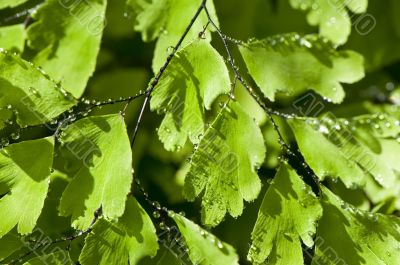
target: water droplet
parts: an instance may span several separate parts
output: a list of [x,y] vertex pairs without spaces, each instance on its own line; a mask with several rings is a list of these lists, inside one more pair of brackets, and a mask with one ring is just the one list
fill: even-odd
[[166,224],[164,222],[160,222],[159,224],[159,228],[162,230],[166,230],[167,228]]
[[29,87],[29,89],[30,93],[37,97],[40,97],[40,95],[38,91],[34,88],[33,87]]
[[162,209],[161,208],[160,203],[157,201],[155,201],[151,204],[158,210]]
[[318,130],[320,130],[318,131],[324,134],[329,134],[329,132],[328,128],[324,125],[320,125]]
[[16,133],[12,133],[11,136],[12,139],[14,140],[18,140],[20,137],[20,135],[17,131]]
[[218,240],[217,242],[217,246],[220,250],[221,248],[222,250],[223,246],[222,242]]
[[308,48],[312,48],[312,44],[307,40],[303,38],[300,40],[300,44],[303,46],[307,47]]
[[327,26],[333,26],[336,22],[336,18],[334,17],[330,17],[328,21],[326,22],[327,24]]
[[153,213],[153,217],[157,219],[160,218],[160,212],[158,211],[154,211]]

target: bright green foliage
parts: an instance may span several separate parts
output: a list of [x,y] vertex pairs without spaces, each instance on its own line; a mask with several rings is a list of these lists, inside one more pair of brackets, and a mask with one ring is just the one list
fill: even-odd
[[131,196],[127,201],[125,212],[121,218],[114,222],[110,222],[103,219],[99,220],[95,225],[93,230],[87,238],[79,260],[82,265],[93,265],[91,264],[106,265],[110,264],[117,265],[126,265],[128,260],[130,265],[136,265],[143,257],[156,255],[158,247],[156,231],[150,218],[136,200]]
[[101,206],[105,218],[111,220],[120,217],[124,212],[126,199],[129,192],[132,181],[132,156],[124,121],[120,115],[97,116],[82,119],[71,125],[67,129],[62,132],[61,139],[63,145],[61,151],[62,155],[67,159],[69,174],[73,178],[63,193],[59,209],[62,216],[72,215],[73,226],[79,229],[85,229],[89,227],[92,221],[94,212]]
[[344,154],[339,150],[341,149],[324,136],[326,126],[322,126],[321,128],[315,126],[315,128],[303,120],[291,119],[289,123],[295,135],[297,143],[300,149],[302,154],[307,162],[314,171],[322,180],[326,177],[336,178],[340,178],[347,187],[353,187],[357,185],[362,185],[365,183],[364,174],[362,170],[354,161],[348,160]]
[[136,23],[134,26],[134,30],[142,33],[142,39],[146,42],[155,40],[163,30],[163,26],[164,26],[168,17],[164,15],[169,11],[169,0],[151,0],[150,2],[145,0],[127,0],[127,5],[130,10],[134,13],[136,17],[135,19]]
[[262,264],[268,258],[269,264],[303,264],[301,239],[307,247],[313,247],[313,236],[315,233],[317,222],[322,214],[322,209],[317,198],[313,193],[310,187],[306,185],[291,167],[284,163],[279,169],[272,183],[264,197],[252,235],[252,239],[253,243],[248,254],[248,258],[253,261],[253,264]]
[[0,3],[0,9],[2,9],[8,7],[14,7],[22,4],[28,1],[29,0],[2,0]]
[[331,44],[320,37],[316,35],[311,35],[301,36],[297,34],[288,34],[284,35],[279,35],[262,40],[251,41],[240,46],[240,50],[248,68],[249,72],[266,97],[272,100],[275,100],[275,93],[280,92],[289,95],[297,95],[302,93],[311,88],[329,101],[336,103],[340,103],[345,96],[341,83],[353,83],[359,80],[364,76],[363,67],[363,58],[358,53],[351,51],[338,51],[334,50]]
[[[392,186],[397,178],[395,173],[399,168],[398,163],[391,160],[390,158],[396,155],[398,143],[395,139],[391,140],[386,140],[378,138],[370,133],[378,130],[372,128],[379,128],[382,136],[386,137],[400,129],[394,124],[388,128],[385,124],[382,130],[379,123],[392,123],[377,116],[356,119],[355,124],[341,120],[335,121],[326,116],[323,120],[311,119],[306,121],[294,119],[289,121],[295,135],[298,144],[306,160],[314,170],[319,177],[323,178],[327,176],[335,178],[340,177],[347,187],[354,188],[357,186],[365,184],[366,179],[365,172],[370,174],[375,178],[378,183],[387,188]],[[384,141],[390,141],[393,148],[385,148],[386,153],[381,151]],[[369,122],[367,127],[364,126],[366,118]],[[335,157],[335,163],[332,163],[332,157]],[[316,144],[319,148],[314,148]]]
[[34,63],[40,66],[54,79],[61,83],[65,89],[73,95],[77,97],[81,96],[89,78],[92,74],[95,68],[97,55],[100,47],[101,38],[104,25],[104,15],[106,7],[106,0],[67,1],[49,0],[38,9],[33,16],[37,21],[28,28],[28,45],[38,52],[33,59]]
[[[9,232],[17,225],[19,234],[28,234],[32,231],[41,212],[48,191],[49,179],[53,158],[54,140],[50,138],[34,140],[13,144],[0,150],[0,184],[8,186],[8,191],[6,195],[0,199],[0,211],[1,215],[0,222],[0,238]],[[35,163],[32,163],[32,157],[35,157]]]
[[326,37],[335,43],[340,44],[344,44],[347,40],[348,36],[350,35],[352,24],[348,11],[358,14],[365,12],[368,4],[368,0],[296,0],[290,0],[291,5],[295,8],[300,10],[309,11],[307,17],[308,23],[315,26],[319,25],[320,34]]
[[12,50],[20,52],[22,52],[24,48],[25,37],[26,39],[24,27],[21,23],[16,25],[8,26],[4,27],[0,27],[0,48],[2,48],[6,50]]
[[344,202],[326,188],[323,188],[323,197],[321,202],[323,207],[323,216],[319,222],[317,231],[316,248],[316,253],[313,259],[313,264],[399,264],[400,262],[400,218],[379,214],[375,214],[359,210]]
[[192,143],[197,143],[199,140],[199,135],[204,132],[205,108],[210,109],[213,102],[219,95],[228,93],[230,89],[230,83],[229,74],[222,58],[214,48],[206,41],[198,39],[177,54],[157,88],[152,95],[151,104],[151,108],[161,113],[165,113],[165,117],[160,126],[158,133],[161,140],[167,150],[178,150],[185,144],[188,136]]
[[182,216],[174,213],[169,214],[176,223],[188,248],[189,256],[193,264],[204,265],[212,265],[216,264],[233,265],[239,264],[237,255],[235,249],[228,244],[221,241],[213,235],[208,232],[189,220]]
[[261,188],[261,184],[256,171],[264,160],[266,151],[262,134],[259,128],[255,122],[241,107],[237,102],[230,101],[228,105],[222,109],[220,113],[200,141],[199,145],[192,158],[190,168],[185,180],[184,193],[189,200],[193,200],[203,192],[202,203],[202,218],[204,223],[211,226],[215,226],[221,222],[227,212],[236,217],[242,213],[243,207],[243,199],[247,201],[251,201],[257,198]]
[[74,264],[70,257],[68,252],[64,251],[59,251],[46,255],[40,256],[32,259],[25,263],[23,264],[26,265],[72,265]]
[[47,122],[52,118],[57,116],[75,104],[75,100],[58,86],[38,69],[29,63],[5,51],[0,52],[0,108],[5,111],[12,112],[17,115],[17,122],[22,126],[40,124]]
[[[138,25],[143,25],[135,28],[138,30],[144,30],[143,37],[144,41],[151,40],[158,35],[158,39],[154,53],[153,62],[153,71],[157,72],[164,62],[169,53],[170,47],[176,45],[176,44],[203,0],[195,0],[191,1],[183,0],[154,0],[151,5],[142,3],[145,1],[139,0],[131,0],[127,2],[131,7],[144,6],[151,7],[146,12],[142,12],[136,17]],[[204,28],[208,20],[206,15],[203,11],[194,24],[184,41],[182,47],[184,47],[197,38],[199,34]],[[211,15],[217,23],[214,6],[212,0],[207,0],[207,6]],[[145,26],[143,24],[144,19],[150,19],[151,15],[151,21],[156,22]],[[210,36],[206,33],[206,39],[210,41]],[[156,16],[162,12],[162,19]],[[151,36],[146,37],[149,33]],[[175,22],[179,20],[179,24]],[[146,32],[150,29],[150,33]],[[156,31],[158,27],[158,32]]]
[[[276,264],[280,265],[369,264],[400,265],[400,205],[400,89],[399,82],[400,0],[256,0],[252,1],[174,0],[0,0],[0,264],[114,265],[175,265],[192,264],[203,265]],[[144,102],[161,116],[150,113],[141,99],[147,84],[156,84]],[[131,144],[126,130],[139,133]],[[202,229],[197,222],[201,222],[211,230]],[[259,196],[264,183],[264,199]],[[160,74],[149,81],[153,72]],[[133,167],[137,178],[133,184]]]

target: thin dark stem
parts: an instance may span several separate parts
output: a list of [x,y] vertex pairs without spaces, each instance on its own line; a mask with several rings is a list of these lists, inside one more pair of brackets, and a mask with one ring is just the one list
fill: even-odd
[[27,16],[27,18],[25,18],[24,25],[26,27],[28,21],[27,21],[33,12],[37,10],[42,4],[42,3],[39,4],[31,8],[20,12],[8,17],[4,18],[0,20],[0,25],[4,25],[20,18],[24,16]]
[[160,78],[161,78],[172,59],[182,44],[188,33],[197,19],[203,9],[205,8],[207,0],[203,0],[200,6],[191,20],[189,24],[186,28],[184,32],[177,43],[174,47],[173,51],[169,54],[165,62],[149,86],[146,90],[146,95],[139,114],[133,133],[131,139],[131,147],[133,147],[143,116],[145,110],[152,92],[159,82]]
[[[313,180],[318,187],[319,191],[319,194],[321,194],[320,183],[318,178],[313,171],[309,165],[305,162],[303,157],[293,152],[290,147],[285,141],[281,132],[273,116],[274,115],[281,117],[288,118],[292,118],[292,116],[278,112],[266,106],[264,103],[248,84],[246,82],[240,74],[238,68],[235,64],[227,40],[232,40],[223,34],[219,28],[214,22],[209,13],[208,9],[204,5],[204,9],[207,15],[209,21],[219,36],[227,53],[228,61],[234,73],[235,79],[235,83],[237,79],[241,83],[256,102],[266,113],[270,120],[278,136],[279,142],[284,152],[291,158],[301,163],[301,165],[307,173]],[[240,42],[234,42],[237,44]]]
[[[43,242],[38,244],[33,248],[27,252],[21,255],[16,259],[7,264],[12,265],[22,261],[22,260],[38,250],[44,247],[49,246],[60,243],[69,241],[69,244],[71,244],[73,240],[77,239],[77,238],[90,233],[93,229],[93,227],[98,220],[101,215],[102,209],[102,207],[100,207],[94,212],[94,217],[92,221],[90,227],[85,230],[81,231],[74,235],[53,240],[54,241],[48,242]],[[33,241],[28,241],[30,242],[34,242],[38,243],[39,242]]]
[[285,142],[279,129],[272,115],[275,114],[282,117],[282,113],[274,111],[273,109],[268,108],[254,92],[252,88],[248,85],[240,74],[237,67],[234,62],[229,46],[226,40],[226,36],[222,33],[218,27],[214,22],[211,17],[208,11],[207,7],[203,7],[206,13],[209,21],[216,31],[222,41],[228,57],[228,61],[235,75],[235,79],[239,81],[246,89],[253,98],[262,109],[266,112],[274,127],[278,135],[279,139],[281,145],[288,150],[291,150]]
[[53,135],[57,138],[59,135],[60,130],[62,130],[64,125],[71,121],[75,120],[77,116],[81,115],[88,112],[92,111],[93,109],[108,105],[112,105],[118,103],[126,102],[123,112],[121,112],[122,116],[124,116],[125,112],[126,109],[131,102],[136,99],[144,95],[144,93],[141,93],[134,96],[130,96],[127,98],[123,98],[116,100],[100,102],[91,105],[87,108],[81,111],[72,114],[60,122],[59,123]]

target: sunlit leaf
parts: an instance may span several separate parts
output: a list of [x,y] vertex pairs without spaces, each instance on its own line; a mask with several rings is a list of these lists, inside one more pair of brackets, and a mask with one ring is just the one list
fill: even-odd
[[161,140],[167,150],[176,150],[181,148],[186,142],[188,137],[193,144],[199,142],[199,135],[204,132],[205,122],[205,108],[210,109],[213,102],[219,95],[228,93],[230,89],[230,83],[229,74],[222,58],[214,48],[207,42],[203,40],[197,40],[178,53],[174,59],[152,95],[151,104],[151,108],[161,113],[165,113],[165,117],[160,126],[158,133]]
[[312,264],[400,264],[400,221],[398,217],[384,215],[382,214],[375,214],[359,210],[352,206],[344,202],[327,189],[323,187],[323,198],[321,202],[323,207],[323,216],[319,222],[317,232],[317,238],[315,239],[316,249]]
[[61,200],[59,209],[61,215],[65,216],[72,215],[73,226],[82,230],[88,228],[92,221],[95,211],[102,205],[103,216],[107,219],[112,220],[121,216],[124,212],[128,192],[129,193],[132,181],[132,155],[124,121],[120,115],[108,115],[106,116],[96,116],[82,119],[70,125],[67,129],[62,132],[61,140],[63,144],[62,148],[60,152],[67,159],[68,167],[68,175],[73,178],[63,193]]
[[66,90],[76,97],[80,97],[85,89],[87,81],[92,74],[95,68],[97,55],[100,48],[100,43],[104,25],[104,17],[107,0],[68,1],[48,0],[32,15],[36,22],[30,25],[28,29],[28,45],[38,52],[33,59],[34,63],[40,66],[54,79],[61,83]]
[[25,42],[26,35],[25,32],[24,25],[20,24],[16,25],[9,26],[1,27],[0,28],[0,48],[21,52],[23,51]]
[[297,34],[288,34],[284,35],[278,35],[262,40],[251,41],[240,46],[240,50],[248,68],[249,72],[266,97],[275,101],[275,96],[278,92],[290,95],[298,95],[306,91],[311,89],[326,98],[326,100],[336,103],[340,103],[343,99],[345,95],[341,83],[353,83],[364,77],[363,62],[362,56],[353,51],[336,51],[331,44],[320,37],[316,35],[311,35],[301,36]]
[[187,246],[190,259],[193,263],[193,264],[206,265],[220,264],[233,265],[239,264],[237,255],[235,249],[228,244],[221,241],[216,237],[184,217],[175,213],[171,213],[172,218],[174,219],[178,227]]
[[238,103],[231,101],[228,106],[222,109],[220,113],[200,141],[199,145],[192,158],[190,168],[185,180],[184,193],[189,200],[193,200],[202,193],[202,218],[204,223],[208,225],[214,226],[221,222],[227,212],[236,217],[242,213],[243,207],[243,199],[247,201],[251,201],[257,198],[261,188],[261,184],[256,171],[264,160],[265,156],[265,149],[263,137],[259,128],[255,122],[241,107]]
[[6,8],[7,7],[11,7],[11,8],[22,4],[28,1],[29,0],[2,0],[0,3],[0,9]]
[[[8,192],[0,200],[0,210],[1,214],[0,223],[0,237],[4,236],[17,225],[19,234],[27,234],[31,232],[35,226],[43,207],[48,189],[50,172],[52,166],[54,141],[51,137],[42,139],[29,141],[13,144],[0,150],[0,183],[5,184],[8,188]],[[32,163],[32,157],[35,157],[35,163]]]
[[[366,139],[367,135],[365,129],[361,126],[357,124],[351,124],[347,121],[339,120],[336,121],[325,116],[322,120],[314,119],[303,120],[293,119],[288,121],[295,135],[297,142],[302,153],[306,160],[317,175],[323,179],[325,177],[340,178],[347,187],[353,188],[364,185],[366,181],[365,173],[371,174],[383,187],[391,187],[396,179],[395,173],[398,169],[397,163],[394,163],[385,156],[391,157],[396,154],[396,149],[392,150],[386,147],[384,155],[381,150],[381,140],[375,136],[371,135]],[[400,145],[397,141],[393,139],[391,145]],[[372,117],[368,118],[371,124]],[[389,133],[388,127],[385,134]],[[376,120],[381,120],[376,116]],[[370,132],[374,130],[369,129]],[[374,127],[379,125],[375,124]]]
[[[168,7],[167,12],[163,14],[165,21],[164,25],[161,29],[154,53],[152,68],[154,72],[158,72],[158,71],[166,59],[171,50],[170,47],[175,46],[193,17],[200,6],[202,0],[195,0],[191,1],[183,0],[166,0]],[[204,11],[202,12],[194,23],[183,42],[182,47],[184,47],[195,39],[199,38],[199,33],[203,31],[208,19]],[[216,23],[218,22],[215,12],[213,1],[210,0],[206,3],[211,16]],[[208,31],[205,37],[209,42],[211,38]],[[179,20],[179,24],[175,22]],[[160,23],[157,20],[157,25]],[[161,10],[156,12],[162,12]]]
[[310,187],[307,186],[290,166],[283,164],[279,169],[265,196],[259,212],[256,224],[252,233],[252,244],[248,257],[255,264],[263,264],[268,257],[268,264],[303,264],[303,256],[301,242],[309,247],[313,247],[313,236],[315,232],[318,220],[322,214],[322,209],[317,198],[313,193]]
[[17,116],[17,121],[21,126],[28,125],[32,125],[44,123],[57,116],[68,109],[75,104],[75,100],[58,86],[38,69],[26,61],[4,51],[0,53],[0,109],[13,113]]
[[132,265],[137,264],[143,257],[150,256],[155,256],[158,247],[156,231],[149,216],[134,198],[130,197],[127,201],[127,203],[124,215],[116,221],[110,222],[103,219],[99,220],[95,225],[92,231],[87,238],[83,249],[79,259],[82,265],[93,265],[91,264],[106,265],[110,264],[117,265],[124,265],[128,263]]
[[166,15],[169,11],[169,4],[170,0],[153,0],[149,2],[141,0],[127,0],[127,6],[129,7],[130,11],[134,13],[135,17],[135,22],[134,29],[142,33],[142,37],[144,41],[152,41],[157,38],[162,31],[167,19]]
[[351,17],[349,13],[350,12],[358,14],[365,12],[368,4],[368,0],[353,0],[349,1],[343,0],[289,0],[292,6],[297,9],[308,11],[307,19],[310,25],[319,25],[319,30],[321,35],[326,37],[337,44],[342,44],[346,42],[348,37],[350,34],[352,26]]

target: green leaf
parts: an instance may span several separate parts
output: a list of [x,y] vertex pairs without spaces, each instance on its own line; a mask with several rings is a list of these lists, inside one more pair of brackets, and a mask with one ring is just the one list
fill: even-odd
[[150,2],[142,0],[127,0],[127,6],[131,12],[135,14],[135,20],[136,24],[134,26],[135,31],[141,32],[143,41],[147,42],[155,40],[161,32],[167,20],[167,16],[165,14],[169,12],[169,4],[170,0],[151,0]]
[[151,109],[156,110],[160,113],[165,113],[165,117],[160,126],[158,133],[161,140],[167,150],[178,150],[185,144],[188,137],[194,144],[199,141],[198,136],[204,132],[205,108],[210,109],[213,102],[219,95],[230,92],[230,83],[229,74],[223,59],[213,47],[206,41],[199,39],[190,44],[177,54],[161,79],[159,86],[153,91],[151,102]]
[[28,45],[38,52],[33,59],[34,63],[42,67],[53,78],[62,84],[66,90],[76,97],[80,97],[85,89],[88,80],[95,68],[97,55],[100,48],[101,37],[104,26],[104,18],[106,6],[106,0],[67,1],[49,0],[44,3],[32,16],[37,21],[28,27]]
[[33,258],[28,261],[23,264],[25,265],[72,265],[74,264],[70,257],[68,252],[60,250],[60,251],[53,252],[53,253]]
[[322,216],[322,209],[318,200],[310,188],[306,185],[292,168],[284,163],[279,169],[265,196],[261,206],[255,226],[252,233],[252,245],[249,252],[248,257],[255,264],[263,264],[268,257],[268,264],[303,264],[303,256],[301,242],[302,240],[307,247],[313,247],[313,235],[315,234],[317,221]]
[[[166,17],[164,25],[161,29],[154,53],[152,68],[154,72],[158,72],[158,71],[165,61],[169,53],[170,47],[176,45],[194,15],[200,6],[202,0],[195,0],[191,1],[183,0],[167,0],[169,4],[165,4],[168,6],[167,12],[162,15]],[[186,46],[194,40],[198,38],[199,33],[203,31],[208,21],[207,15],[203,12],[202,12],[191,28],[182,44],[182,48]],[[212,18],[218,25],[218,20],[215,13],[214,5],[212,0],[208,0],[206,4]],[[206,38],[209,42],[211,38],[207,31]],[[160,10],[156,12],[165,12]]]
[[16,232],[12,231],[5,235],[1,238],[0,239],[0,247],[1,245],[0,252],[0,260],[2,260],[8,257],[15,252],[25,246],[24,242],[19,236]]
[[6,8],[8,7],[10,8],[15,7],[24,3],[28,1],[29,0],[2,0],[0,4],[0,9]]
[[[180,253],[175,253],[174,250],[163,244],[160,244],[160,248],[158,251],[156,256],[152,258],[143,259],[139,264],[140,265],[186,265],[184,261],[182,261],[182,256],[179,256]],[[173,243],[177,246],[179,246],[177,244]]]
[[[355,185],[363,186],[365,182],[364,178],[364,174],[362,170],[355,162],[348,159],[335,144],[330,142],[324,135],[329,130],[323,125],[319,126],[318,122],[313,128],[308,122],[294,119],[288,121],[294,133],[298,145],[302,154],[307,162],[314,171],[318,177],[322,180],[326,177],[336,178],[340,178],[347,187],[352,187]],[[331,161],[334,156],[335,160]]]
[[367,10],[368,0],[353,0],[349,1],[343,0],[290,0],[291,7],[305,11],[308,11],[307,19],[310,25],[319,26],[319,30],[321,35],[338,44],[344,44],[347,40],[350,34],[352,25],[351,19],[348,13],[348,10],[353,13],[358,14],[363,13]]
[[6,50],[13,50],[18,52],[22,52],[24,48],[26,36],[24,26],[23,24],[17,24],[19,25],[14,25],[10,26],[0,27],[0,48],[2,48]]
[[400,219],[396,217],[387,215],[377,214],[359,210],[341,200],[326,188],[323,188],[323,197],[321,201],[323,208],[323,216],[319,222],[317,233],[315,255],[311,264],[400,264],[400,259],[399,245],[400,239]]
[[336,103],[340,103],[343,99],[345,95],[341,83],[354,83],[364,77],[363,62],[363,57],[354,51],[336,51],[331,44],[320,37],[316,35],[309,35],[301,36],[297,34],[288,34],[284,35],[278,35],[262,40],[251,41],[239,47],[248,69],[251,75],[266,97],[275,101],[275,94],[279,92],[289,95],[298,95],[310,89],[311,89],[323,96],[327,100]]
[[0,51],[0,108],[17,115],[17,121],[21,126],[41,124],[47,122],[52,118],[57,116],[74,105],[76,101],[39,70],[29,63],[5,51]]
[[102,205],[103,215],[106,219],[114,219],[120,217],[124,212],[126,199],[131,187],[132,179],[132,155],[129,141],[123,117],[116,114],[115,115],[95,116],[82,119],[70,125],[67,129],[62,132],[61,139],[63,145],[61,149],[61,154],[66,158],[67,162],[68,175],[73,178],[63,193],[59,209],[62,216],[72,215],[73,226],[78,229],[83,230],[89,227],[93,218],[94,212]]
[[[18,232],[21,234],[27,234],[31,232],[35,226],[43,207],[48,190],[50,171],[52,166],[53,158],[54,141],[53,138],[43,138],[45,139],[34,140],[13,144],[0,150],[0,183],[5,184],[8,188],[8,193],[0,199],[0,211],[2,214],[0,221],[0,238],[9,232],[18,224]],[[36,159],[32,164],[32,158]]]
[[[398,170],[397,164],[387,158],[396,153],[396,150],[392,151],[388,148],[385,154],[375,148],[382,149],[380,140],[373,138],[377,136],[370,135],[369,139],[373,139],[376,141],[372,147],[368,141],[360,137],[360,132],[366,129],[361,126],[356,126],[345,120],[333,120],[326,116],[322,120],[314,119],[308,119],[307,121],[294,119],[288,121],[295,135],[296,140],[303,155],[311,167],[322,180],[325,177],[340,178],[348,188],[353,188],[364,185],[366,180],[365,173],[370,174],[384,187],[391,187],[397,178],[394,172]],[[391,144],[398,145],[398,143],[393,139]],[[332,157],[336,157],[333,164]],[[368,118],[371,124],[372,118]],[[389,127],[386,133],[389,133]],[[317,144],[318,148],[314,148]]]
[[239,264],[238,261],[238,257],[234,248],[228,244],[221,241],[213,235],[208,232],[189,220],[182,216],[174,213],[169,213],[176,223],[188,248],[189,256],[193,264],[206,265],[222,264],[227,265]]
[[228,106],[223,108],[221,112],[200,141],[199,146],[193,155],[189,171],[185,179],[184,194],[189,200],[193,200],[203,192],[202,203],[202,218],[204,223],[211,226],[215,226],[221,222],[227,211],[235,218],[242,213],[243,207],[243,199],[247,201],[251,201],[257,198],[261,188],[261,184],[256,171],[264,161],[266,151],[262,134],[260,129],[255,122],[241,107],[238,103],[231,101]]
[[136,265],[143,257],[156,255],[158,248],[156,230],[150,218],[136,200],[131,196],[127,201],[127,205],[124,215],[116,222],[111,222],[101,219],[96,223],[92,231],[86,239],[85,244],[79,259],[82,265],[93,265],[91,264],[106,265],[110,264],[117,265],[126,265],[128,260],[130,265]]

